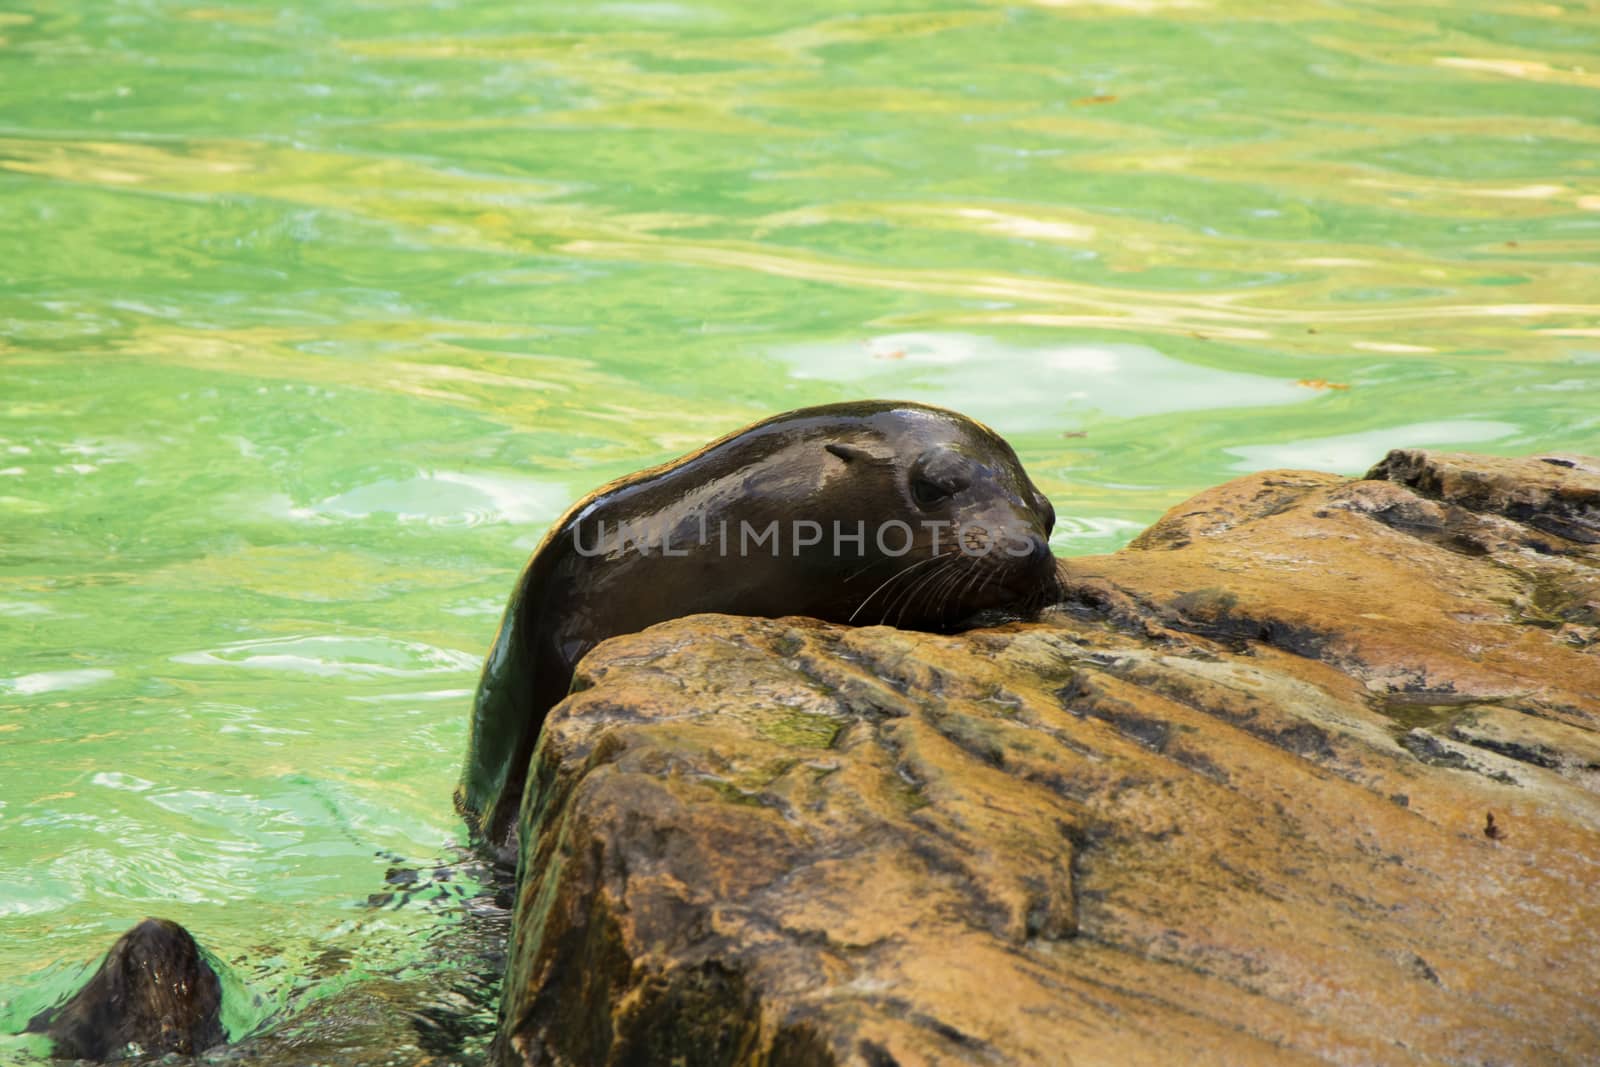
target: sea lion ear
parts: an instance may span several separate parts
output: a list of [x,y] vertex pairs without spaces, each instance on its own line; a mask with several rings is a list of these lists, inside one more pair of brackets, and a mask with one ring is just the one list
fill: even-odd
[[825,445],[826,450],[847,463],[870,458],[870,453],[855,446],[839,443],[829,443]]

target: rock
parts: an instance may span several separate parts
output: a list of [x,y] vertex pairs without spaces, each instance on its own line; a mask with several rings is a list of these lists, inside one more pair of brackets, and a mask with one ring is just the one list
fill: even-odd
[[1526,460],[1395,452],[1361,481],[1299,471],[1257,474],[1204,493],[1170,512],[1122,553],[1064,563],[1068,600],[1041,620],[946,636],[788,620],[693,616],[605,642],[581,663],[574,689],[546,722],[522,813],[523,850],[496,1057],[503,1064],[895,1064],[1586,1063],[1600,1061],[1600,897],[1594,890],[1600,838],[1600,547],[1594,537],[1600,463],[1579,457]]
[[194,1055],[222,1042],[225,1036],[221,1021],[222,989],[218,975],[188,931],[173,921],[151,918],[137,924],[114,943],[102,965],[73,998],[31,1020],[27,1030],[47,1034],[58,1058],[99,1061],[171,1053]]
[[1400,483],[1431,499],[1516,520],[1559,537],[1587,544],[1600,544],[1600,461],[1581,456],[1551,455],[1521,459],[1498,459],[1486,467],[1480,457],[1396,449],[1367,476]]

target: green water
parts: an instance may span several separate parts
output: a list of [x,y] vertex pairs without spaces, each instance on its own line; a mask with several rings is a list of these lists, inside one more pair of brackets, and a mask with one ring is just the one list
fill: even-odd
[[364,976],[425,968],[423,939],[457,920],[448,907],[364,908],[392,865],[436,863],[462,835],[450,806],[475,672],[515,573],[551,517],[590,487],[776,410],[868,394],[931,400],[983,417],[1009,436],[1061,513],[1060,554],[1110,550],[1189,493],[1249,470],[1288,464],[1358,472],[1393,445],[1442,445],[1500,453],[1600,449],[1600,13],[1590,4],[1505,0],[1397,4],[1164,0],[990,4],[353,2],[299,4],[62,0],[0,12],[0,1031],[16,1028],[136,918],[154,912],[185,922],[274,1010]]

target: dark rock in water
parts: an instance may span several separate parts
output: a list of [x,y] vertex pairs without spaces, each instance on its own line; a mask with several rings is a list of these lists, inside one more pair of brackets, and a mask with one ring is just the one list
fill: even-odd
[[124,934],[112,947],[101,967],[71,1000],[32,1019],[27,1030],[46,1034],[54,1041],[54,1054],[61,1058],[103,1061],[129,1056],[171,1053],[196,1054],[226,1039],[221,1022],[221,982],[192,937],[179,923],[149,917]]
[[521,811],[523,849],[496,1053],[500,1064],[1362,1064],[1600,1063],[1600,899],[1593,890],[1600,844],[1600,463],[1577,456],[1526,460],[1397,452],[1365,479],[1280,470],[1241,478],[1176,507],[1123,552],[1063,563],[1067,600],[1041,621],[945,635],[787,619],[693,616],[604,642],[580,663],[572,693],[547,718]]

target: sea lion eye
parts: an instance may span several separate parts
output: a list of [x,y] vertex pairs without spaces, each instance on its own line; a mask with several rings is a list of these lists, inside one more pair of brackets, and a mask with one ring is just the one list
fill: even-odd
[[953,495],[952,491],[926,477],[913,477],[911,484],[911,491],[914,502],[921,508],[929,508],[948,498]]
[[939,450],[924,454],[913,464],[908,481],[912,499],[919,508],[927,509],[937,505],[969,486],[971,482],[970,463],[958,454],[947,450]]

